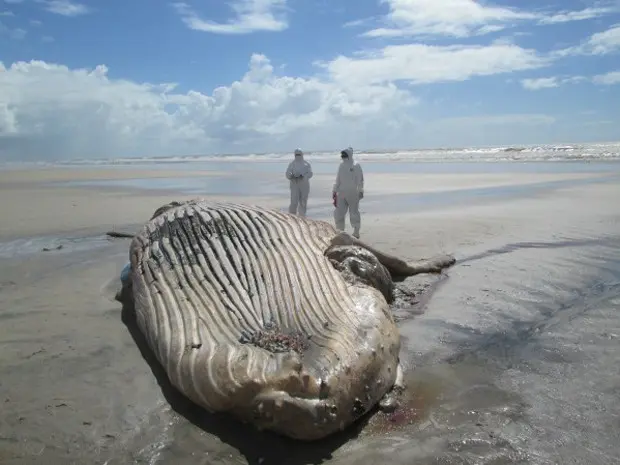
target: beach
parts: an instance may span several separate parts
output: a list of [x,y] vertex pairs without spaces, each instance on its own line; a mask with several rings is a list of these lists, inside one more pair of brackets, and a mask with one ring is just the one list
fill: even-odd
[[[158,372],[113,296],[114,282],[128,258],[130,240],[106,237],[106,231],[135,232],[163,203],[203,196],[210,199],[252,203],[287,210],[289,190],[280,165],[254,167],[249,163],[183,165],[13,167],[0,172],[1,213],[0,246],[0,464],[60,464],[318,464],[453,464],[612,464],[620,457],[620,424],[618,418],[620,363],[620,162],[573,162],[570,166],[554,161],[506,162],[499,168],[472,162],[464,172],[461,164],[444,163],[441,169],[396,161],[384,163],[364,162],[366,191],[362,204],[362,240],[409,261],[449,252],[458,260],[414,308],[397,309],[409,400],[418,413],[406,423],[376,417],[366,425],[317,444],[300,445],[200,411],[175,393]],[[336,164],[316,165],[307,215],[332,222],[331,187]]]

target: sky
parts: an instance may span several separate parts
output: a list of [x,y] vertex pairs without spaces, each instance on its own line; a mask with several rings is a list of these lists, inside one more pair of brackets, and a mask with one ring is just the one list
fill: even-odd
[[295,150],[385,149],[601,142],[620,140],[620,0],[182,0],[0,0],[0,160],[103,158],[285,152]]

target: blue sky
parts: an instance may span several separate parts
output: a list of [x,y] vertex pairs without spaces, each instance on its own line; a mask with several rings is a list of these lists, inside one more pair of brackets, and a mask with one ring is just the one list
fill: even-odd
[[300,145],[308,150],[332,149],[350,145],[357,148],[404,148],[582,142],[620,140],[620,1],[565,0],[561,1],[387,0],[328,1],[324,0],[187,0],[183,2],[128,0],[0,0],[0,159],[25,159],[147,156],[288,151]]

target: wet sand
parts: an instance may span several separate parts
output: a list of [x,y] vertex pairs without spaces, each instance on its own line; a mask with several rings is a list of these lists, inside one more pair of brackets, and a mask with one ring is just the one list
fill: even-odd
[[[395,310],[403,336],[403,352],[409,386],[407,407],[400,416],[377,415],[338,436],[310,445],[301,445],[267,434],[259,434],[223,416],[208,415],[176,394],[149,353],[130,319],[104,288],[128,260],[128,239],[107,240],[102,234],[109,229],[132,231],[163,203],[192,196],[157,190],[57,187],[40,171],[22,172],[16,177],[0,173],[0,191],[3,199],[0,243],[21,247],[23,253],[0,253],[0,464],[120,464],[145,463],[302,465],[320,463],[369,465],[387,461],[398,464],[464,463],[611,464],[620,456],[620,425],[617,413],[620,352],[620,182],[588,175],[591,183],[542,188],[533,195],[517,193],[499,198],[473,197],[467,202],[445,202],[433,208],[397,211],[383,208],[377,197],[397,192],[414,196],[439,186],[496,187],[529,183],[538,175],[503,174],[503,181],[488,173],[456,179],[454,174],[374,179],[375,188],[363,210],[363,239],[378,247],[412,260],[442,252],[453,252],[459,261],[420,306]],[[87,175],[74,169],[53,174],[55,180],[78,180],[116,176]],[[287,198],[263,197],[234,198],[284,209]],[[576,178],[573,172],[538,178],[538,183]],[[425,288],[430,281],[424,277],[408,280],[412,287]]]
[[[137,223],[160,205],[173,199],[187,199],[202,195],[218,200],[233,199],[240,202],[251,200],[262,205],[284,208],[288,206],[288,186],[279,172],[259,173],[227,173],[225,177],[221,171],[209,171],[117,169],[48,168],[37,170],[9,170],[0,172],[0,196],[11,201],[2,204],[2,216],[12,220],[0,223],[0,240],[61,233],[71,235],[77,230],[93,228],[114,229]],[[545,185],[549,183],[577,183],[600,179],[607,180],[619,171],[610,172],[522,173],[444,173],[408,174],[366,173],[366,200],[361,207],[363,212],[367,205],[370,211],[383,209],[379,204],[390,207],[390,196],[401,197],[394,213],[410,210],[407,204],[414,202],[412,195],[453,193],[478,189],[505,189]],[[331,190],[333,175],[318,174],[313,177],[308,211],[316,217],[331,218]],[[233,196],[227,195],[232,186],[237,193]],[[166,183],[166,179],[174,179],[175,183]]]

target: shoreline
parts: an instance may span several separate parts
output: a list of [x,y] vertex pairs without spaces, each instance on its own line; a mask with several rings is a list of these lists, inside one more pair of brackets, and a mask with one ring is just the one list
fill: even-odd
[[[550,161],[577,160],[597,160],[605,157],[588,156],[588,149],[602,151],[602,153],[616,153],[614,159],[618,161],[617,152],[620,141],[600,141],[596,142],[545,144],[530,144],[486,145],[466,147],[430,147],[418,148],[364,149],[356,148],[355,152],[365,161],[378,160],[389,160],[396,156],[405,156],[404,160],[419,161],[426,161],[423,154],[453,154],[452,161],[472,160],[476,157],[494,155],[493,159],[489,158],[488,161],[495,159],[506,161],[522,161],[518,154],[538,154],[538,158],[531,158],[526,161]],[[38,160],[24,162],[8,161],[7,165],[26,163],[30,165],[47,166],[42,164],[55,163],[65,165],[90,164],[94,165],[132,163],[181,163],[197,161],[241,161],[245,160],[260,161],[282,160],[293,154],[286,152],[265,152],[261,153],[248,153],[176,155],[150,157],[146,156],[138,157],[98,158],[90,159],[86,158],[60,159],[49,162]],[[341,148],[335,148],[331,150],[322,150],[306,151],[305,154],[318,160],[325,160],[338,155]],[[421,157],[410,157],[415,154],[422,155]],[[547,156],[541,160],[541,156]],[[580,154],[575,156],[574,152]],[[499,158],[503,156],[508,158]]]

